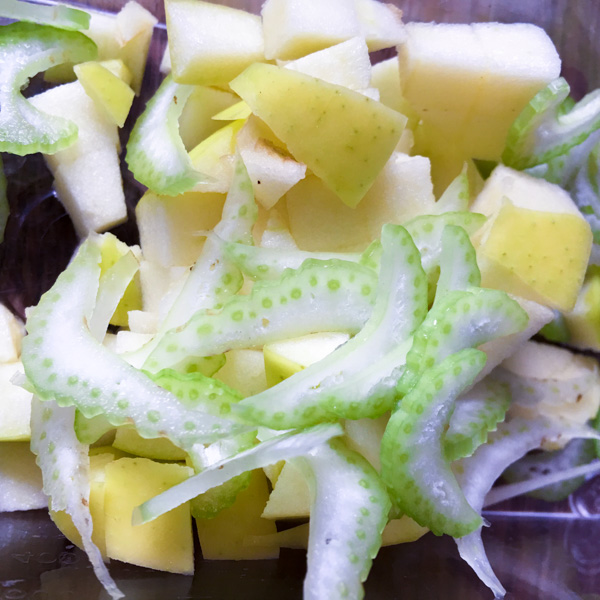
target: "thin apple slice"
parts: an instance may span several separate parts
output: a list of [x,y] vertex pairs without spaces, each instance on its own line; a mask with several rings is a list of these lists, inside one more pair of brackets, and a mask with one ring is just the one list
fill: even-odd
[[[249,104],[256,115],[265,121],[273,131],[287,146],[292,155],[300,162],[304,163],[349,206],[356,206],[367,192],[392,153],[400,138],[407,119],[399,113],[358,93],[291,70],[271,65],[256,63],[230,83],[231,88]],[[295,98],[294,107],[288,102],[291,97]]]

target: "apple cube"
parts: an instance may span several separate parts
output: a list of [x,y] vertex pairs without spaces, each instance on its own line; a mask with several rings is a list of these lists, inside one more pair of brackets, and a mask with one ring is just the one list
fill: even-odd
[[370,52],[401,45],[406,39],[406,35],[402,18],[402,11],[397,7],[390,3],[385,3],[375,0],[355,0],[355,5],[362,32]]
[[294,59],[336,44],[361,34],[361,27],[354,3],[347,0],[267,0],[263,5],[261,10],[264,34],[265,58],[270,59]]
[[73,82],[49,90],[29,99],[35,107],[47,113],[69,119],[77,124],[79,132],[77,141],[71,146],[52,155],[44,156],[54,176],[57,194],[73,221],[77,233],[83,238],[93,231],[103,231],[126,220],[127,214],[123,190],[118,152],[119,139],[117,127],[100,111],[79,82]]
[[259,546],[247,543],[247,537],[254,536],[274,535],[277,531],[276,524],[271,520],[265,519],[261,515],[269,496],[268,485],[264,474],[260,469],[252,472],[249,486],[238,495],[234,504],[218,513],[215,517],[208,519],[196,519],[197,529],[203,558],[209,560],[257,560],[273,558],[277,558],[279,554],[279,546],[275,544]]
[[163,438],[147,439],[140,436],[135,429],[124,427],[120,427],[116,431],[113,447],[124,452],[138,456],[153,459],[169,461],[184,461],[187,455],[183,450],[177,447],[168,438]]
[[260,17],[244,11],[225,6],[197,0],[166,0],[165,5],[166,19],[169,42],[172,75],[176,82],[199,85],[211,85],[226,84],[253,62],[264,60],[264,44]]
[[349,339],[349,334],[335,332],[322,332],[268,344],[263,347],[264,360],[267,383],[270,387],[279,383],[288,377],[325,357]]
[[[407,119],[395,111],[358,93],[291,70],[256,62],[230,83],[231,88],[249,104],[255,114],[264,121],[285,144],[296,160],[305,164],[333,191],[349,206],[355,207],[365,195],[388,160],[400,138]],[[293,105],[289,103],[290,96],[296,100]]]
[[244,398],[262,392],[268,388],[265,372],[265,368],[262,350],[246,349],[240,349],[238,350],[232,350],[225,353],[226,361],[224,366],[213,376],[219,380],[241,393]]
[[105,470],[105,512],[106,552],[108,557],[144,567],[176,573],[191,574],[194,568],[192,527],[189,503],[183,504],[149,523],[134,527],[131,523],[132,513],[135,507],[173,486],[185,481],[193,472],[190,468],[173,463],[158,463],[145,458],[122,458],[107,464]]
[[12,377],[23,372],[23,367],[20,361],[0,364],[0,441],[29,441],[31,435],[30,422],[32,393],[11,382]]
[[429,160],[421,156],[412,157],[394,152],[369,191],[357,207],[351,208],[340,203],[335,195],[324,186],[316,177],[309,175],[286,194],[286,202],[291,233],[301,249],[313,251],[362,251],[374,240],[380,238],[382,226],[386,223],[403,223],[417,216],[434,212],[435,206]]
[[119,127],[123,127],[130,110],[135,94],[128,84],[122,80],[108,69],[97,62],[92,61],[74,66],[77,77],[86,92],[110,120]]
[[0,303],[0,363],[14,362],[19,359],[21,351],[21,341],[25,333],[25,328],[22,322],[4,305]]
[[442,143],[449,139],[458,144],[465,156],[491,160],[499,160],[510,125],[536,93],[560,74],[560,60],[552,42],[543,30],[531,24],[517,24],[479,23],[471,25],[410,23],[406,27],[407,41],[399,47],[400,77],[404,94],[420,117],[435,131],[436,141]]
[[278,477],[272,492],[262,514],[263,518],[268,519],[273,519],[304,518],[309,516],[311,500],[308,485],[303,475],[292,463],[286,462],[281,472]]
[[7,512],[42,509],[47,507],[47,498],[42,490],[42,481],[41,472],[36,463],[36,456],[31,452],[29,442],[5,442],[0,443],[0,477],[2,481],[0,488],[0,512]]
[[145,259],[164,267],[179,266],[191,266],[196,261],[203,247],[205,238],[198,233],[212,229],[220,220],[225,198],[223,194],[215,193],[189,192],[172,197],[160,196],[147,191],[136,206],[136,217],[138,225],[142,250]]
[[578,348],[600,351],[600,273],[596,267],[590,267],[587,274],[573,310],[563,315],[566,323],[569,336],[568,343]]
[[573,309],[584,278],[591,249],[592,235],[590,228],[567,193],[558,186],[499,165],[495,170],[472,206],[472,211],[482,213],[490,217],[475,240],[483,285],[500,289],[560,310],[567,311]]

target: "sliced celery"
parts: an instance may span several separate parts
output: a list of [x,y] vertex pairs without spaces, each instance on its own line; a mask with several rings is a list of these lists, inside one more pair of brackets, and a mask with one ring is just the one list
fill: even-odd
[[0,10],[0,16],[22,21],[50,25],[58,28],[72,30],[85,30],[89,28],[90,22],[90,15],[84,11],[61,4],[53,5],[45,5],[17,0],[3,0]]

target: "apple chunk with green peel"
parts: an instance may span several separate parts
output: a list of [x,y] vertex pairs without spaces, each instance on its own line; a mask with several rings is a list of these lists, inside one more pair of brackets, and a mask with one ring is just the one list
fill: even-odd
[[78,126],[78,139],[73,145],[52,155],[45,155],[46,161],[54,176],[57,194],[70,216],[78,234],[83,238],[91,232],[103,231],[126,220],[127,216],[118,152],[119,140],[117,126],[106,117],[86,93],[82,85],[78,81],[56,87],[31,98],[30,102],[37,108],[51,114],[72,120]]
[[552,42],[543,30],[531,24],[476,23],[472,25],[411,23],[406,25],[407,41],[399,47],[400,78],[405,97],[428,126],[439,144],[451,140],[462,149],[465,158],[499,160],[511,124],[535,94],[560,74],[560,59]]
[[169,42],[171,67],[174,80],[179,83],[199,85],[222,85],[227,83],[253,62],[264,60],[264,44],[260,17],[244,11],[199,0],[165,0],[166,19]]
[[482,276],[482,286],[496,288],[563,311],[568,311],[573,308],[584,279],[592,243],[592,234],[589,225],[582,216],[568,194],[558,186],[499,165],[495,169],[472,206],[472,210],[486,215],[490,218],[474,240]]
[[356,206],[365,195],[388,160],[399,140],[407,119],[395,111],[354,91],[290,70],[272,65],[257,63],[252,65],[230,83],[231,87],[273,131],[286,145],[296,160],[305,164],[347,205]]

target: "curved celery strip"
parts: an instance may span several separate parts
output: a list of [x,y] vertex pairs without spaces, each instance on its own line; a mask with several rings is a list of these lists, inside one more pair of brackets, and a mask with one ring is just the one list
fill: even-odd
[[465,349],[447,358],[424,374],[416,385],[402,401],[388,422],[381,444],[381,477],[388,486],[392,499],[399,510],[408,515],[418,523],[429,528],[436,536],[446,533],[456,537],[461,537],[478,528],[482,522],[479,514],[473,510],[465,498],[443,454],[442,438],[449,421],[456,399],[473,381],[485,364],[486,354],[474,349]]
[[398,386],[399,393],[407,393],[425,371],[437,364],[445,358],[463,348],[476,347],[495,338],[506,336],[520,331],[527,325],[528,315],[517,302],[501,291],[481,288],[475,288],[471,291],[454,291],[446,293],[441,300],[434,305],[421,326],[415,334],[413,346],[407,356],[405,372]]
[[451,462],[472,455],[478,447],[486,441],[489,432],[495,430],[498,424],[503,421],[511,400],[510,394],[507,386],[488,378],[479,383],[457,400],[454,412],[450,420],[449,427],[444,436],[444,454],[447,461]]
[[85,417],[80,411],[76,410],[74,422],[74,429],[78,440],[84,444],[90,445],[98,441],[104,435],[110,431],[114,430],[115,426],[102,414],[89,418]]
[[234,173],[224,206],[221,220],[214,228],[215,234],[221,238],[230,242],[249,245],[253,245],[252,228],[258,216],[258,209],[254,195],[253,187],[241,155],[237,151],[235,160]]
[[[427,282],[420,264],[419,253],[407,231],[401,226],[387,225],[383,227],[381,240],[383,251],[375,304],[369,319],[359,333],[328,356],[266,391],[243,400],[237,407],[248,420],[277,429],[305,426],[338,415],[354,418],[365,416],[377,416],[389,408],[378,406],[375,410],[369,398],[356,393],[369,390],[355,384],[355,376],[367,376],[361,370],[369,364],[377,377],[367,379],[369,386],[377,385],[382,378],[404,362],[404,354],[395,356],[393,364],[386,364],[384,357],[394,350],[406,353],[407,347],[401,345],[407,341],[426,315]],[[380,371],[384,363],[388,370],[387,374]],[[397,379],[393,378],[392,392],[395,397],[394,385]]]
[[20,155],[42,152],[46,154],[52,154],[72,144],[77,139],[77,125],[64,119],[46,114],[33,107],[31,103],[23,97],[20,91],[34,75],[56,65],[69,62],[74,63],[92,60],[96,57],[97,49],[93,41],[79,32],[61,30],[48,26],[17,22],[0,27],[0,150]]
[[74,8],[59,4],[57,5],[49,6],[16,0],[3,0],[0,10],[0,16],[23,21],[51,25],[62,29],[75,30],[84,30],[89,28],[90,22],[90,15],[84,11]]
[[594,245],[597,255],[597,249],[600,244],[600,170],[599,166],[600,156],[600,142],[596,142],[576,176],[570,191],[572,197],[579,208],[582,214],[592,229]]
[[[600,89],[587,94],[582,100],[571,106],[568,97],[571,88],[562,77],[550,83],[534,97],[517,118],[508,132],[506,146],[502,155],[503,164],[520,170],[544,163],[565,153],[571,148],[581,143],[592,133],[600,127]],[[568,107],[563,108],[566,102]]]
[[200,407],[186,407],[173,395],[152,382],[148,376],[133,367],[101,345],[93,338],[85,324],[94,309],[99,277],[100,249],[91,239],[83,244],[70,264],[31,312],[27,323],[28,335],[23,341],[22,360],[26,375],[39,397],[44,400],[55,400],[60,406],[75,406],[87,419],[103,413],[112,426],[133,425],[143,437],[167,437],[180,448],[188,449],[197,443],[209,443],[248,428],[235,423],[231,420],[209,414]]
[[390,501],[385,487],[373,467],[359,454],[348,449],[342,440],[336,439],[315,449],[305,456],[292,461],[304,473],[312,496],[310,515],[307,572],[304,582],[304,600],[331,600],[347,598],[360,599],[364,594],[362,584],[367,578],[372,562],[381,545],[381,534],[386,524],[390,506]]
[[0,156],[0,244],[3,243],[6,225],[10,214],[10,208],[7,195],[7,183],[2,160]]
[[250,295],[233,297],[225,305],[220,313],[216,314],[212,311],[198,311],[183,328],[166,333],[160,346],[155,349],[146,361],[145,368],[156,370],[177,365],[188,356],[208,356],[232,349],[259,346],[274,340],[295,337],[315,331],[345,331],[351,333],[358,331],[366,321],[371,312],[376,284],[376,275],[372,270],[350,262],[333,260],[327,261],[307,260],[298,271],[286,271],[279,281],[261,282],[255,285]]
[[332,438],[343,434],[343,428],[338,424],[322,424],[302,431],[286,433],[271,438],[245,451],[216,463],[194,476],[153,498],[136,508],[133,515],[133,524],[137,525],[149,522],[172,509],[244,472],[274,464],[280,460],[288,460],[308,453],[314,448],[323,444]]
[[124,597],[109,574],[99,550],[92,540],[92,520],[89,508],[89,495],[90,491],[88,447],[77,440],[73,427],[75,409],[71,407],[64,408],[51,401],[41,402],[35,397],[32,403],[32,428],[31,449],[37,456],[36,461],[42,472],[44,491],[48,496],[51,508],[56,511],[67,511],[81,537],[84,549],[88,555],[96,576],[114,600]]
[[178,120],[186,102],[193,90],[193,86],[177,84],[169,74],[164,80],[136,122],[127,145],[126,161],[135,178],[141,183],[157,194],[172,196],[185,192],[201,181],[205,183],[206,179],[201,173],[195,171],[179,134]]
[[481,275],[477,264],[476,253],[467,233],[463,228],[455,225],[446,225],[442,233],[440,264],[440,275],[438,279],[436,290],[436,302],[450,291],[466,290],[475,287],[479,287],[481,283]]
[[349,261],[358,263],[361,259],[361,253],[335,253],[302,251],[302,250],[250,246],[245,244],[224,241],[210,233],[210,237],[219,245],[224,256],[239,267],[244,273],[256,281],[267,280],[275,280],[280,278],[286,269],[298,269],[306,259],[325,260],[335,259]]
[[[481,513],[485,497],[493,484],[507,467],[530,451],[540,446],[544,438],[551,438],[561,435],[565,429],[565,425],[553,424],[545,419],[528,420],[517,417],[500,425],[495,433],[491,434],[489,441],[477,449],[473,456],[461,461],[457,477],[466,498],[476,512]],[[487,558],[481,537],[481,526],[468,535],[456,540],[460,555],[472,568],[485,585],[489,587],[497,598],[504,598],[505,590],[497,578]]]
[[[563,449],[552,451],[546,451],[534,454],[528,454],[510,466],[503,473],[502,477],[506,482],[513,483],[534,482],[541,477],[552,474],[554,475],[570,471],[575,467],[589,464],[595,457],[595,446],[592,440],[572,439]],[[530,496],[550,502],[557,502],[565,499],[585,482],[585,476],[580,476],[553,484],[528,492]]]

